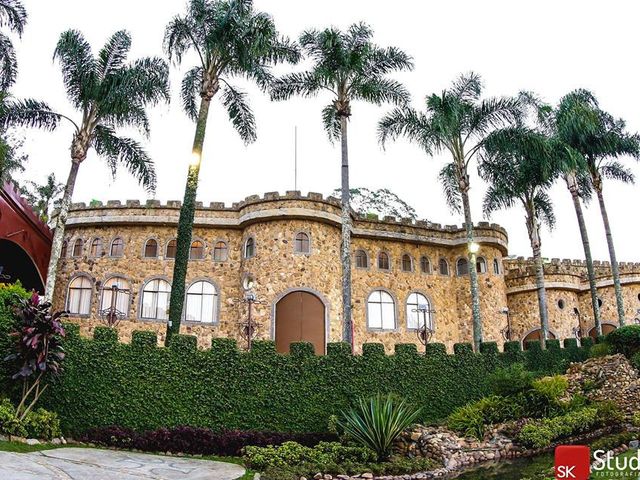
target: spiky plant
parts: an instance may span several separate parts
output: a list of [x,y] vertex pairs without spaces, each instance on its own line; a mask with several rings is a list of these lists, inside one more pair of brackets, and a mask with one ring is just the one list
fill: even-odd
[[274,82],[271,95],[273,100],[285,100],[295,95],[313,97],[326,91],[332,100],[321,112],[325,129],[331,141],[341,140],[341,240],[343,340],[353,345],[352,301],[351,296],[351,217],[347,126],[352,114],[352,101],[362,101],[379,105],[386,103],[405,105],[411,96],[402,84],[387,77],[392,72],[413,69],[412,57],[395,47],[380,47],[372,42],[373,32],[369,26],[363,23],[350,25],[345,32],[332,28],[305,31],[300,37],[299,42],[312,63],[309,70],[286,75]]
[[177,16],[170,22],[165,31],[164,46],[168,57],[179,64],[186,53],[193,50],[199,63],[187,72],[183,78],[181,94],[184,110],[196,124],[192,150],[192,160],[188,170],[184,196],[179,218],[167,337],[179,332],[183,309],[186,277],[195,211],[195,203],[207,121],[211,101],[221,89],[221,101],[233,125],[246,144],[256,139],[255,118],[246,98],[246,93],[230,83],[234,78],[241,77],[248,78],[265,90],[272,82],[271,66],[287,61],[294,63],[299,60],[299,52],[296,45],[278,33],[273,19],[267,14],[253,9],[253,0],[189,0],[186,15]]
[[9,100],[0,114],[0,127],[12,126],[35,127],[53,131],[63,120],[69,122],[74,130],[70,148],[71,165],[56,221],[45,291],[45,300],[50,302],[54,292],[57,266],[61,253],[66,221],[80,165],[85,161],[91,148],[106,161],[114,176],[119,165],[124,165],[147,190],[153,191],[156,183],[156,175],[152,161],[138,140],[118,135],[118,128],[134,128],[149,136],[149,125],[146,108],[169,98],[168,67],[164,60],[154,57],[146,57],[127,63],[131,42],[130,34],[124,30],[114,33],[94,58],[88,42],[78,30],[69,30],[61,34],[54,53],[54,59],[59,61],[68,98],[73,107],[82,114],[78,122],[68,116],[54,111],[45,103],[33,100]]
[[400,399],[392,394],[383,395],[379,393],[370,398],[361,397],[356,402],[355,407],[350,410],[343,412],[338,424],[349,437],[376,452],[379,461],[383,461],[389,458],[394,440],[407,428],[413,424],[420,414],[420,410],[404,399]]
[[[448,205],[457,213],[463,211],[468,247],[474,243],[473,223],[469,198],[469,191],[471,187],[468,168],[482,147],[487,136],[493,130],[510,124],[518,119],[521,113],[519,100],[515,98],[481,98],[483,85],[480,78],[475,72],[461,76],[453,82],[452,86],[440,94],[432,94],[426,97],[426,112],[420,112],[410,107],[396,108],[379,121],[379,140],[383,146],[390,140],[404,137],[423,148],[428,155],[446,151],[450,153],[452,160],[443,167],[439,176]],[[482,327],[475,256],[472,248],[468,248],[474,347],[478,352],[482,337]]]

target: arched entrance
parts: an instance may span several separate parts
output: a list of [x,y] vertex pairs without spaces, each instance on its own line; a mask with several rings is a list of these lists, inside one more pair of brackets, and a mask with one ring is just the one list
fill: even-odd
[[[615,324],[607,322],[603,322],[601,323],[602,331],[602,335],[606,335],[616,330],[618,328]],[[589,331],[588,335],[592,338],[596,339],[597,335],[596,327],[592,327]]]
[[0,239],[0,283],[14,283],[19,280],[23,287],[28,291],[34,290],[40,293],[44,293],[44,285],[36,266],[27,253],[17,244],[11,241]]
[[[522,340],[523,348],[527,350],[527,342],[532,341],[540,341],[542,338],[542,330],[539,328],[529,332]],[[548,333],[548,339],[556,339],[556,335],[550,331]]]
[[313,344],[316,354],[325,354],[326,330],[325,320],[326,316],[325,305],[319,297],[307,291],[294,291],[287,294],[276,303],[275,310],[275,339],[277,351],[288,354],[291,342],[309,342]]

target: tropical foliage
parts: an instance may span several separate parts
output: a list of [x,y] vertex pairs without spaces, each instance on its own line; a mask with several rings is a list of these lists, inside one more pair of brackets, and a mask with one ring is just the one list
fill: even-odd
[[[380,218],[387,216],[391,216],[397,219],[408,218],[415,220],[417,219],[417,214],[414,208],[393,192],[385,188],[373,190],[363,187],[350,189],[350,206],[356,212],[362,215],[376,215]],[[339,198],[341,194],[341,189],[335,189],[330,195],[334,197]]]
[[459,76],[453,83],[451,87],[440,94],[434,93],[426,97],[426,112],[420,112],[410,107],[401,107],[395,109],[382,118],[379,124],[379,140],[383,146],[390,140],[404,137],[421,147],[429,156],[446,150],[451,156],[451,161],[442,168],[439,176],[447,202],[454,212],[463,212],[469,250],[469,269],[473,324],[474,347],[477,351],[482,340],[482,330],[476,264],[472,247],[474,242],[473,223],[469,198],[470,183],[469,166],[482,148],[489,133],[498,128],[511,124],[520,118],[521,108],[519,100],[515,98],[481,98],[483,86],[480,77],[474,73]]
[[[9,36],[4,32],[0,31],[0,91],[5,91],[12,86],[16,79],[17,75],[17,60],[13,44]],[[21,36],[27,21],[27,14],[21,0],[0,0],[0,28],[6,27],[11,31]]]
[[187,52],[194,51],[199,63],[187,72],[182,81],[181,95],[183,107],[189,118],[196,122],[196,127],[184,196],[180,212],[170,305],[168,336],[179,332],[183,308],[186,276],[195,210],[195,202],[209,108],[213,97],[222,89],[220,98],[231,122],[246,144],[256,139],[256,127],[254,115],[247,101],[246,93],[231,83],[234,78],[243,77],[254,82],[263,89],[267,89],[273,81],[271,66],[284,62],[297,62],[300,56],[297,46],[279,34],[271,17],[267,14],[253,9],[253,0],[190,0],[186,14],[174,17],[165,29],[164,48],[170,59],[179,65]]
[[413,66],[411,57],[396,47],[381,47],[373,43],[373,30],[363,22],[352,25],[344,32],[332,27],[322,30],[307,30],[299,38],[300,44],[312,65],[309,70],[283,76],[273,83],[271,94],[273,100],[285,100],[295,95],[312,97],[326,91],[332,100],[322,111],[323,125],[330,140],[341,140],[341,205],[342,209],[341,234],[342,295],[343,340],[353,344],[352,304],[351,291],[351,211],[348,146],[348,122],[352,114],[352,101],[363,101],[377,105],[388,103],[404,106],[411,96],[401,83],[387,77],[393,72],[411,70]]

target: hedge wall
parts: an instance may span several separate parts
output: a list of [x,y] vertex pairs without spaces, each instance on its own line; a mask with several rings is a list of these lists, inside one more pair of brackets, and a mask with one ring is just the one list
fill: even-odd
[[465,346],[456,347],[457,354],[447,355],[442,344],[431,344],[427,356],[418,354],[415,345],[397,345],[395,355],[385,355],[381,344],[364,344],[363,355],[351,355],[348,344],[329,343],[327,356],[314,356],[311,344],[294,344],[289,355],[276,354],[274,342],[257,341],[251,353],[241,353],[232,339],[214,339],[210,350],[197,350],[195,337],[180,335],[174,336],[169,347],[157,347],[155,333],[135,331],[131,344],[118,343],[116,332],[105,327],[97,328],[93,339],[80,338],[76,325],[69,325],[67,330],[65,372],[58,382],[49,389],[43,405],[60,415],[66,433],[76,435],[94,427],[113,425],[141,430],[183,425],[228,429],[310,432],[326,432],[328,417],[349,406],[355,397],[378,392],[395,392],[423,407],[421,422],[440,421],[455,408],[488,393],[486,378],[495,368],[522,361],[530,369],[549,374],[563,371],[569,362],[585,360],[587,350],[570,343],[563,348],[554,343],[544,352],[536,342],[524,353],[514,341],[504,354],[491,342],[478,355]]

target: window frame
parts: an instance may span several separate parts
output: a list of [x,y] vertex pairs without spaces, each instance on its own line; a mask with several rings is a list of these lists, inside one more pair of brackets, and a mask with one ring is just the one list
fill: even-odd
[[[392,270],[391,265],[392,267],[392,262],[391,255],[385,250],[380,250],[376,258],[376,265],[378,270],[382,271],[389,272]],[[387,259],[387,268],[380,267],[380,259],[382,255],[385,255]]]
[[[217,239],[213,244],[212,258],[213,262],[218,263],[223,263],[228,261],[229,259],[229,246],[227,241],[221,239]],[[221,244],[221,242],[224,246],[224,250],[225,254],[224,259],[220,260],[216,259],[216,251],[219,244]]]
[[[162,322],[167,322],[169,318],[168,311],[168,307],[167,310],[167,318],[163,319],[146,317],[143,316],[144,308],[144,297],[145,289],[147,285],[154,281],[162,281],[166,282],[169,286],[168,297],[167,302],[167,308],[170,300],[172,286],[170,281],[168,277],[162,276],[155,276],[147,279],[143,282],[142,286],[139,291],[138,312],[137,318],[142,321],[149,322],[157,323]],[[156,315],[157,313],[158,305],[156,305]],[[160,291],[156,292],[156,296]]]
[[[486,258],[483,256],[477,256],[476,259],[476,269],[478,274],[483,275],[488,273],[488,266]],[[480,265],[484,265],[484,271],[482,271],[482,268],[478,268],[479,266]]]
[[122,279],[128,283],[129,294],[128,295],[129,297],[127,303],[127,310],[123,319],[126,320],[131,319],[131,303],[133,296],[133,283],[131,279],[127,276],[123,274],[118,273],[114,273],[105,278],[105,280],[100,284],[99,298],[97,298],[98,303],[98,307],[97,312],[109,308],[109,304],[103,309],[103,297],[105,289],[110,289],[105,287],[107,283],[112,280],[117,278]]
[[[389,332],[398,332],[399,321],[398,304],[397,299],[391,291],[383,287],[378,287],[370,290],[366,297],[365,301],[366,323],[366,327],[367,331],[380,333]],[[391,299],[393,304],[394,326],[393,328],[384,328],[384,319],[382,315],[382,306],[385,302],[380,301],[381,315],[381,328],[372,327],[370,323],[369,303],[371,296],[376,292],[382,292],[388,295]]]
[[[450,265],[448,261],[445,257],[439,257],[438,262],[438,275],[442,276],[449,277],[451,276],[451,272]],[[446,267],[446,273],[442,273],[442,266],[443,262]]]
[[[147,259],[156,259],[159,257],[160,251],[160,243],[156,237],[150,237],[145,240],[145,241],[143,245],[142,258]],[[156,252],[155,256],[147,256],[147,247],[149,243],[149,242],[154,241],[156,244]]]
[[[116,236],[111,240],[109,250],[109,257],[112,258],[122,258],[124,255],[125,242],[123,237],[121,236]],[[118,256],[113,254],[114,243],[119,240],[122,242],[121,252]]]
[[[401,271],[405,273],[413,273],[415,269],[413,257],[409,254],[407,253],[403,253],[400,259],[400,263]],[[409,270],[405,270],[405,259],[407,259],[408,257],[409,263]]]
[[[216,326],[220,324],[220,318],[219,318],[221,299],[221,292],[216,282],[209,278],[202,277],[194,279],[185,289],[184,302],[184,306],[182,315],[182,319],[185,324],[193,325]],[[210,322],[206,322],[201,320],[193,320],[187,319],[188,299],[190,289],[195,285],[202,282],[207,283],[213,286],[215,293],[214,293],[213,320]],[[200,314],[202,314],[202,300],[201,298],[200,307]],[[205,295],[200,294],[201,297]]]
[[[89,249],[88,256],[92,258],[100,258],[105,255],[104,254],[104,242],[102,238],[100,237],[94,237],[91,241],[89,245]],[[98,247],[96,253],[93,252],[94,248],[94,244],[98,241]]]
[[[88,274],[83,272],[79,272],[71,277],[67,285],[66,291],[65,306],[65,310],[69,311],[69,315],[72,317],[87,318],[91,316],[93,305],[93,298],[95,286],[95,282],[93,278]],[[83,313],[71,312],[69,306],[70,295],[71,285],[74,281],[81,278],[85,278],[89,281],[90,287],[87,289],[75,289],[78,290],[89,290],[88,313]]]
[[[470,263],[468,259],[468,258],[461,256],[456,260],[455,265],[455,273],[457,277],[462,277],[469,276],[470,272]],[[462,273],[460,273],[460,262],[465,262],[466,264],[466,272]]]
[[[307,255],[307,256],[311,255],[312,249],[311,236],[309,232],[305,231],[299,231],[294,234],[293,240],[294,248],[294,253],[300,255]],[[308,251],[298,250],[298,236],[305,235],[308,249]]]
[[494,257],[493,262],[493,271],[494,275],[501,275],[502,273],[501,263],[498,257]]
[[[85,243],[83,238],[82,237],[78,237],[74,239],[71,253],[71,257],[74,258],[82,258],[84,254]],[[80,250],[79,254],[76,254],[76,249],[79,242],[80,244]]]
[[[248,236],[243,243],[243,245],[242,256],[244,260],[248,260],[256,257],[257,253],[257,243],[255,238],[252,234],[252,236]],[[250,256],[247,255],[247,248],[249,244],[250,240],[252,243],[252,255]]]
[[[433,273],[433,268],[432,263],[430,259],[427,255],[422,255],[420,258],[420,273],[422,274],[429,275]],[[426,260],[428,266],[427,271],[423,271],[423,260]]]
[[[188,260],[191,261],[201,261],[206,260],[207,253],[206,248],[207,250],[207,246],[205,241],[199,238],[195,237],[194,239],[193,237],[189,247],[189,253]],[[197,242],[201,243],[202,255],[201,257],[192,257],[193,245]]]
[[[356,249],[354,252],[354,263],[356,268],[359,269],[363,270],[367,270],[369,269],[371,264],[370,261],[369,255],[367,251],[367,250],[360,248],[361,249]],[[364,255],[366,266],[359,266],[358,263],[358,252],[362,252]]]
[[[421,324],[418,328],[409,327],[409,317],[408,312],[409,300],[411,296],[415,294],[423,296],[427,301],[428,306],[429,304],[429,310],[433,310],[433,302],[431,298],[424,291],[418,290],[413,290],[408,293],[405,299],[404,305],[405,309],[405,326],[407,331],[415,332],[421,328]],[[428,313],[430,326],[433,332],[435,332],[435,312]]]
[[[164,258],[170,260],[175,260],[175,256],[177,252],[177,238],[172,238],[167,241],[167,242],[164,249]],[[169,257],[168,253],[170,246],[171,242],[175,242],[175,246],[174,255]]]

